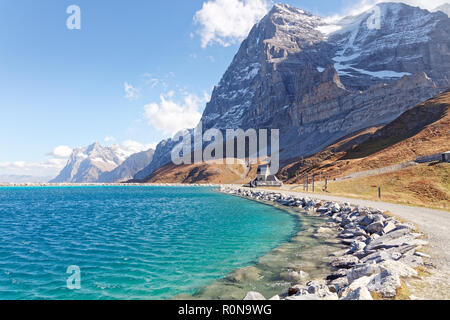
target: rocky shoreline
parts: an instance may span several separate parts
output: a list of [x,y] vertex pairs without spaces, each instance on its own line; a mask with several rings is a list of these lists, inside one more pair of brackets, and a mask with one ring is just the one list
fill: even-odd
[[[316,231],[315,236],[323,238],[335,236],[348,248],[330,255],[329,262],[333,272],[323,279],[310,280],[306,285],[301,284],[293,285],[289,290],[271,298],[271,300],[362,300],[385,299],[415,299],[408,293],[408,280],[420,278],[421,274],[429,264],[430,257],[419,251],[429,243],[422,239],[424,235],[416,231],[414,225],[396,220],[387,213],[373,208],[358,207],[347,203],[339,203],[285,195],[281,192],[227,186],[219,188],[221,192],[260,201],[276,203],[288,207],[301,209],[310,215],[314,215],[324,218],[324,223]],[[243,300],[266,300],[264,296],[257,292],[249,292]]]

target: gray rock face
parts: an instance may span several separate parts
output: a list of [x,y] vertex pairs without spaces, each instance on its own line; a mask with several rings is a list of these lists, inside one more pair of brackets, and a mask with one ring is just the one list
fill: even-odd
[[213,92],[211,102],[207,104],[202,120],[204,128],[281,128],[281,159],[310,154],[318,151],[343,136],[366,127],[391,121],[408,109],[442,91],[438,86],[448,87],[450,75],[450,57],[449,53],[450,19],[441,13],[433,13],[401,4],[381,4],[381,30],[369,30],[366,23],[372,12],[344,19],[340,32],[328,36],[318,31],[326,25],[322,19],[286,5],[276,5],[272,10],[250,33],[219,84]]
[[97,182],[102,173],[113,170],[124,161],[115,151],[113,148],[102,147],[99,143],[95,143],[87,147],[75,149],[69,159],[67,164],[57,177],[49,182],[54,183],[86,183]]
[[134,154],[116,145],[109,147],[102,147],[99,143],[95,143],[87,147],[75,149],[69,159],[67,164],[56,178],[49,182],[54,183],[107,183],[120,182],[131,179],[136,173],[151,162],[154,152],[152,149],[145,152]]
[[[446,90],[450,85],[450,18],[440,11],[432,13],[426,10],[396,3],[380,3],[380,29],[370,29],[367,24],[374,12],[370,11],[355,17],[347,17],[338,23],[339,30],[328,35],[323,31],[330,27],[324,19],[287,5],[276,5],[251,31],[213,92],[202,118],[203,129],[270,128],[280,129],[280,160],[314,154],[341,138],[362,129],[391,122],[410,108]],[[163,165],[170,163],[170,152],[175,142],[169,139],[158,146],[152,163],[136,176],[138,180],[144,178]]]
[[136,173],[140,171],[144,168],[152,161],[154,153],[153,149],[134,154],[129,157],[120,165],[112,171],[104,173],[100,176],[98,182],[105,183],[122,182],[127,181],[132,179]]
[[156,170],[161,167],[171,162],[171,152],[174,147],[178,144],[178,141],[174,141],[173,139],[167,139],[160,142],[157,146],[151,161],[145,167],[139,171],[134,175],[134,180],[139,181],[143,180]]

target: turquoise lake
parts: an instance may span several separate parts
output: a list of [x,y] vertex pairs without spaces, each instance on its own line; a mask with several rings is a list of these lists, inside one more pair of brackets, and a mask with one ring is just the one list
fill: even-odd
[[[0,188],[0,299],[169,299],[181,294],[189,295],[236,270],[254,264],[258,259],[287,241],[297,232],[299,222],[295,217],[277,208],[252,201],[219,193],[210,188],[182,187],[131,187]],[[70,290],[67,286],[67,268],[72,265],[79,266],[81,273],[81,290]]]

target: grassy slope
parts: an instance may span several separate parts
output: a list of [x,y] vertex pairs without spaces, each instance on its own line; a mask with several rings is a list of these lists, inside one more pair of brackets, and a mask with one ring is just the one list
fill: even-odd
[[197,164],[176,166],[172,164],[167,165],[159,169],[145,180],[146,183],[207,183],[240,184],[247,183],[256,177],[257,166],[253,166],[249,172],[245,167],[239,164],[231,165],[200,163],[202,164]]
[[[357,198],[371,200],[378,200],[378,186],[381,186],[382,192],[382,201],[410,205],[427,207],[432,208],[450,210],[450,203],[449,199],[450,191],[450,164],[446,163],[432,164],[425,164],[390,173],[370,177],[358,178],[328,183],[328,194],[353,198]],[[323,182],[316,184],[316,193],[323,193]],[[298,187],[295,191],[303,191],[303,187]]]
[[372,128],[341,140],[317,154],[304,160],[294,160],[280,171],[280,177],[288,183],[299,183],[304,173],[326,176],[332,178],[345,176],[351,173],[385,167],[395,164],[414,160],[419,157],[433,154],[450,150],[450,90],[413,108],[406,112],[393,122],[381,128]]
[[[415,107],[406,112],[393,122],[381,128],[371,128],[355,135],[344,139],[317,154],[302,161],[294,161],[282,169],[280,176],[289,183],[303,183],[303,174],[326,177],[331,181],[328,185],[328,190],[330,194],[374,200],[378,200],[378,186],[382,187],[382,200],[391,202],[444,209],[449,210],[450,188],[450,164],[426,164],[408,168],[400,171],[361,178],[357,178],[332,182],[333,178],[346,176],[351,173],[385,167],[396,164],[414,160],[419,157],[433,154],[450,150],[450,90]],[[316,183],[318,191],[324,184]]]

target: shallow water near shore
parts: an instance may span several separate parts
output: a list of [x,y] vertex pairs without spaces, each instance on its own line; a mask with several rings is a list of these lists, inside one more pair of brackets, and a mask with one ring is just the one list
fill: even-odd
[[[291,239],[255,261],[250,265],[230,273],[227,277],[218,280],[207,286],[200,289],[192,296],[181,295],[175,298],[182,299],[191,299],[208,300],[212,299],[227,300],[242,300],[249,291],[255,291],[261,293],[268,299],[276,295],[284,294],[292,285],[305,284],[310,280],[323,279],[330,274],[329,255],[345,248],[336,237],[331,235],[317,236],[317,229],[327,222],[322,218],[308,215],[304,210],[283,207],[274,203],[266,203],[285,211],[297,220],[297,231]],[[302,272],[306,273],[303,278],[292,277],[292,272]]]
[[[79,187],[33,188],[0,188],[0,299],[169,299],[181,294],[192,296],[201,288],[210,287],[234,271],[253,265],[258,261],[271,267],[281,265],[283,261],[271,261],[269,252],[284,251],[283,247],[296,233],[301,223],[295,217],[275,207],[219,193],[210,188],[164,187]],[[71,264],[81,268],[81,290],[69,290],[66,285],[67,277],[66,270]],[[239,285],[233,288],[233,294],[238,300],[242,298],[236,289]]]

